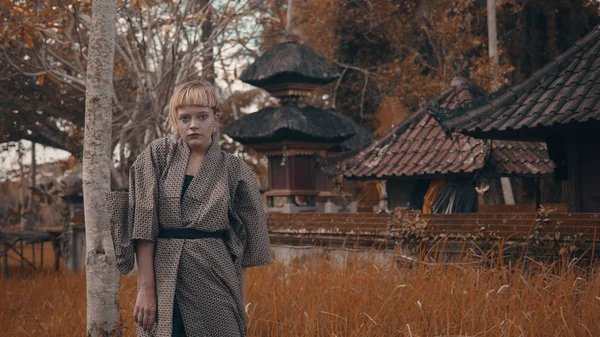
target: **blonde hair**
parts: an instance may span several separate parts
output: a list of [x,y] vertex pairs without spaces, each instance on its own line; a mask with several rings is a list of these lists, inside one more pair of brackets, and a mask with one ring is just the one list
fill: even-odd
[[180,108],[186,106],[200,106],[212,108],[214,114],[218,113],[216,94],[213,86],[209,82],[202,80],[197,81],[193,81],[181,84],[175,88],[170,100],[169,107],[169,115],[165,123],[167,128],[170,128],[172,133],[178,134],[177,111]]

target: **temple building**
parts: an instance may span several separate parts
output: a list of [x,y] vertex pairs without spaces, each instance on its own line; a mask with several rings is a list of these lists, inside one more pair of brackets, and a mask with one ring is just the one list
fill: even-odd
[[473,137],[484,138],[537,141],[546,142],[550,156],[556,164],[555,175],[557,179],[566,182],[568,208],[569,212],[600,212],[600,157],[597,153],[600,143],[600,26],[596,26],[592,31],[559,56],[522,83],[500,92],[459,114],[444,110],[440,115],[449,118],[443,121],[443,125],[450,130],[457,131]]
[[[482,140],[444,130],[436,117],[438,109],[454,110],[459,109],[484,96],[486,92],[474,84],[465,73],[454,76],[449,87],[419,110],[354,156],[338,165],[346,178],[357,180],[379,180],[383,185],[383,204],[389,208],[404,207],[421,210],[425,213],[450,213],[534,211],[541,202],[547,202],[540,190],[549,188],[542,186],[548,179],[542,181],[540,177],[550,175],[554,169],[544,142]],[[546,193],[546,197],[552,197],[555,193]]]
[[341,179],[337,179],[321,168],[320,159],[334,158],[346,152],[357,149],[373,140],[372,134],[345,116],[331,109],[323,109],[306,105],[302,100],[310,95],[314,90],[333,81],[339,77],[339,73],[327,64],[325,60],[310,48],[300,43],[295,38],[289,38],[263,54],[241,74],[240,80],[254,86],[262,88],[278,99],[280,104],[275,107],[266,107],[256,112],[246,115],[230,124],[224,132],[233,139],[268,157],[269,164],[268,189],[265,193],[268,212],[356,212],[356,203],[351,194],[345,190],[345,182]]

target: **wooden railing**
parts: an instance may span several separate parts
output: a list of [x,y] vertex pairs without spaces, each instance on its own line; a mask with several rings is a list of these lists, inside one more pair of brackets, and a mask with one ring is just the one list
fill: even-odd
[[526,255],[537,258],[555,258],[559,256],[577,257],[591,260],[599,257],[600,251],[596,245],[600,239],[600,214],[532,213],[495,214],[489,213],[443,215],[439,214],[427,215],[403,211],[389,215],[368,213],[305,213],[287,214],[275,213],[269,214],[268,219],[270,237],[273,244],[301,246],[312,245],[330,247],[393,249],[397,248],[417,254],[426,253],[442,253],[450,255],[462,254],[467,251],[481,255],[497,256],[500,254],[508,256]]
[[[46,242],[50,242],[53,250],[54,260],[54,269],[59,270],[60,248],[58,238],[61,233],[59,230],[33,231],[12,231],[2,230],[0,233],[0,245],[1,249],[0,254],[3,277],[9,276],[9,260],[17,260],[21,268],[28,266],[33,270],[42,269],[44,266],[44,246]],[[36,244],[39,244],[39,253],[36,252]],[[36,262],[36,255],[39,255],[39,262]],[[31,248],[31,252],[25,252]]]

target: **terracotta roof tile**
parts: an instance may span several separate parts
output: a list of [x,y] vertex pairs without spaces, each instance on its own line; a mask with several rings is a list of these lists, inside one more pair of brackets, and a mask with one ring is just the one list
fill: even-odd
[[[448,129],[485,137],[486,132],[497,132],[538,128],[545,128],[560,124],[577,123],[600,119],[597,107],[600,93],[600,25],[558,57],[525,81],[508,89],[504,94],[496,94],[476,102],[466,110],[457,115],[452,114],[459,112],[440,108],[439,115],[449,117],[441,122]],[[528,133],[520,132],[521,136],[526,137]]]
[[347,178],[379,178],[424,176],[469,173],[481,170],[488,165],[493,172],[512,175],[531,175],[552,173],[553,168],[544,143],[534,143],[507,141],[490,141],[476,139],[460,134],[448,135],[437,119],[432,115],[431,106],[437,104],[441,107],[461,107],[485,93],[469,80],[463,78],[453,82],[454,86],[446,90],[428,105],[364,149],[353,157],[340,163],[340,169],[344,171]]

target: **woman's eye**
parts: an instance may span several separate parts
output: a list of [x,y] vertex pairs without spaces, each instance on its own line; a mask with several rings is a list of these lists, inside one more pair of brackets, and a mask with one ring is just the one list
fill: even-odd
[[200,118],[204,120],[205,119],[207,118],[207,115],[201,115]]
[[189,116],[183,116],[179,118],[181,119],[180,120],[184,121],[188,121],[189,120]]

